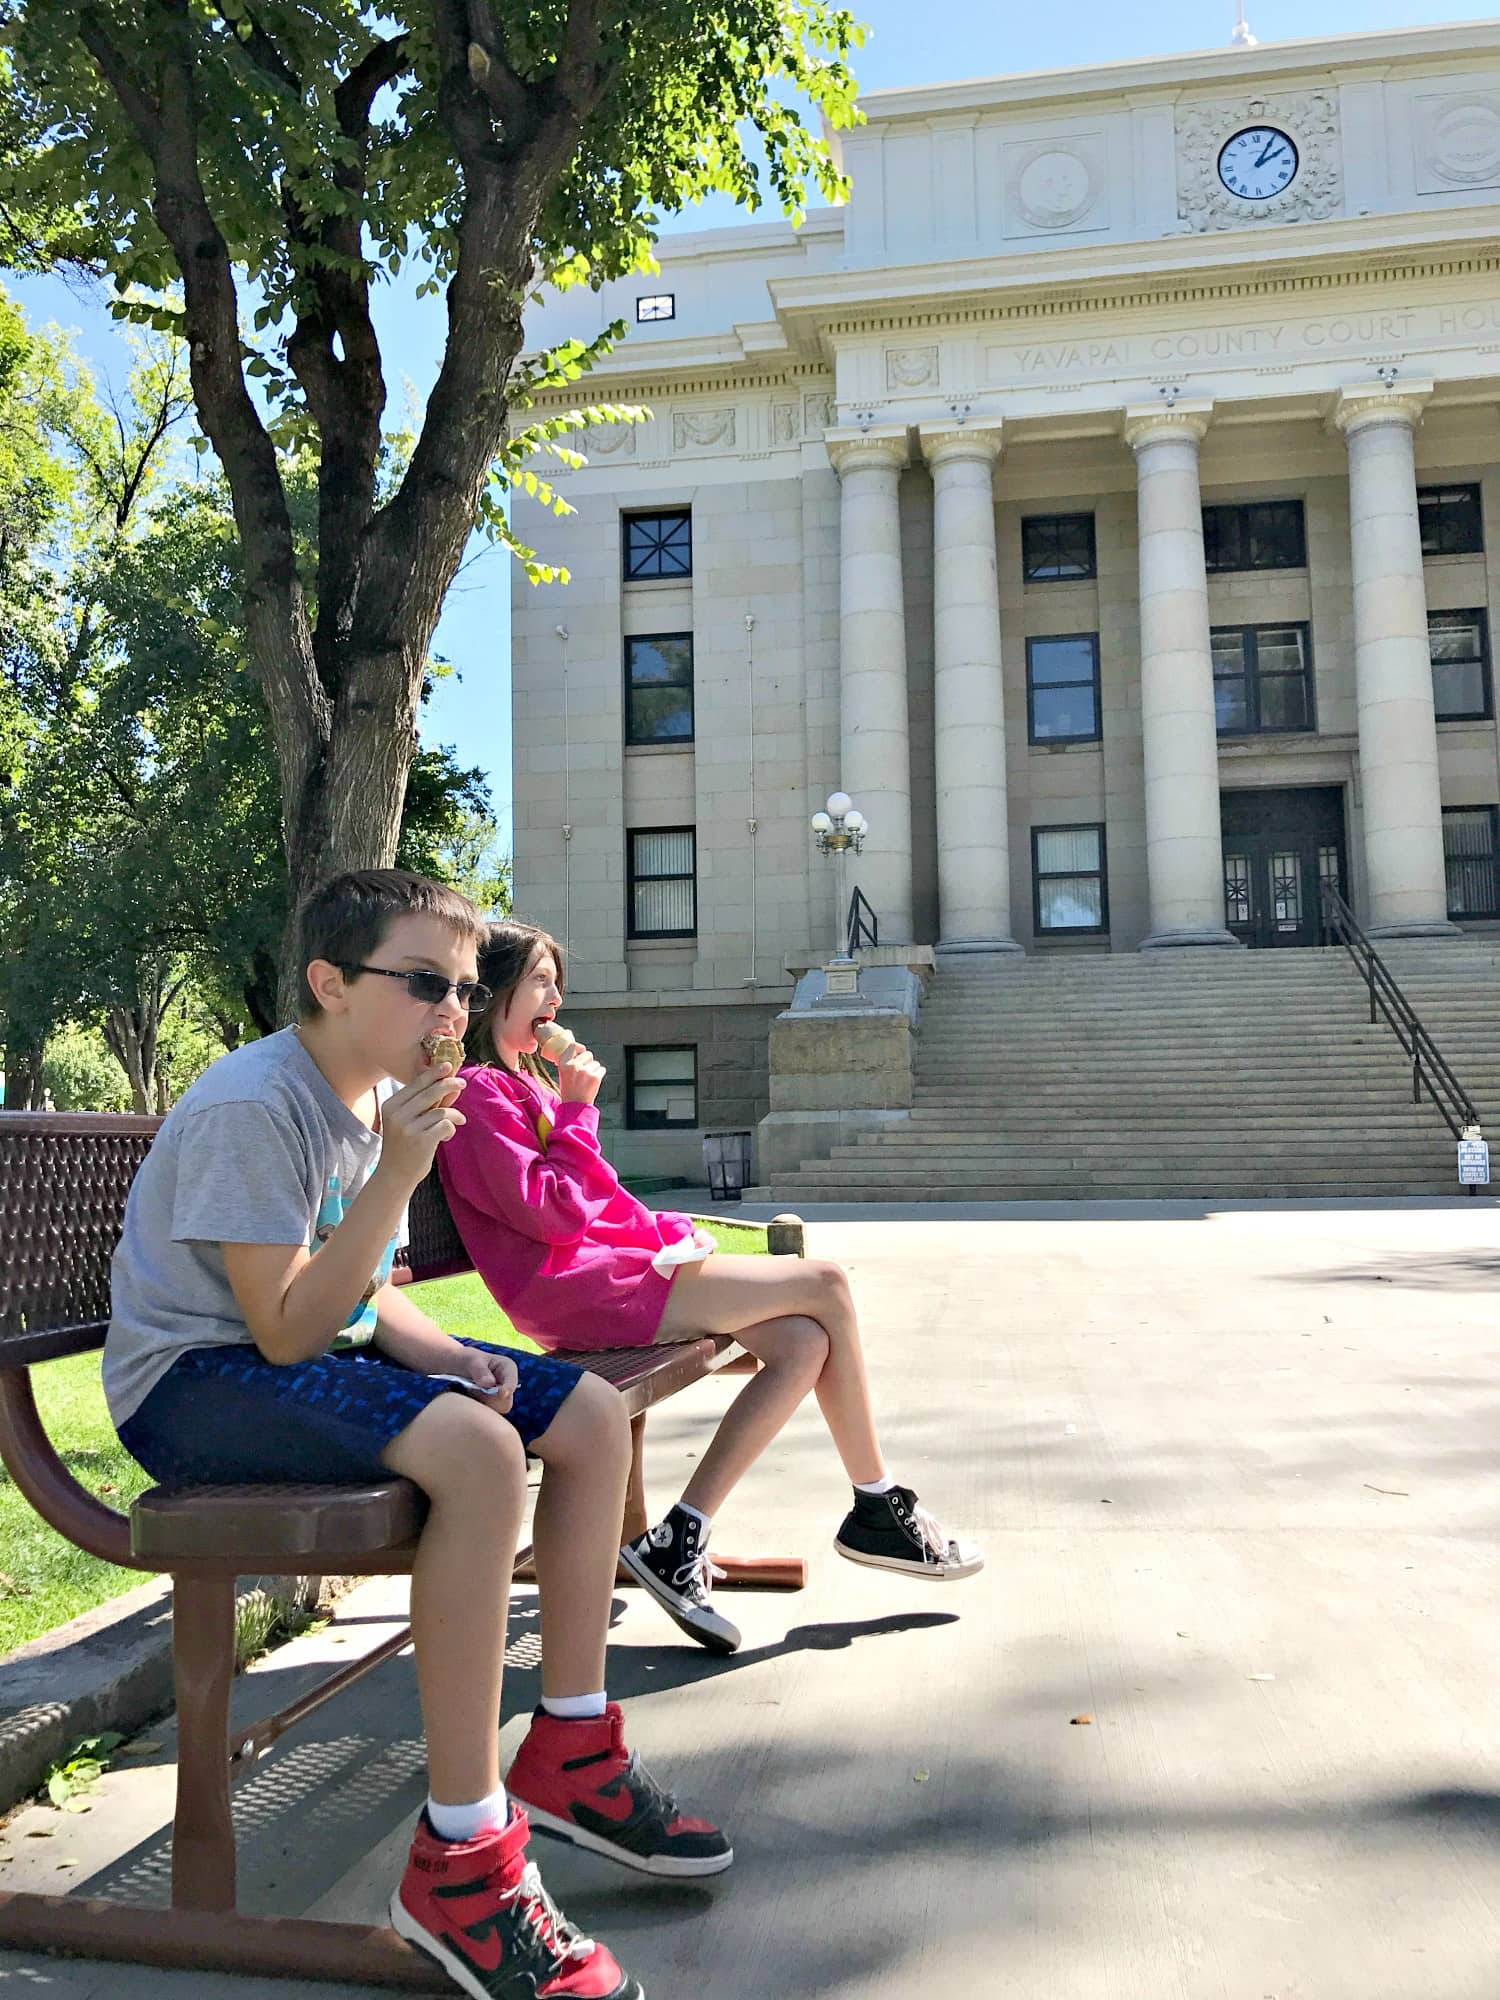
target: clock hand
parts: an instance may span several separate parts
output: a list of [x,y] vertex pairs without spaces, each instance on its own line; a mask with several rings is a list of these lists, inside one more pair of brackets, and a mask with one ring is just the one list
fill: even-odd
[[1260,154],[1255,163],[1257,169],[1264,165],[1279,152],[1281,142],[1277,140],[1272,140],[1264,151]]

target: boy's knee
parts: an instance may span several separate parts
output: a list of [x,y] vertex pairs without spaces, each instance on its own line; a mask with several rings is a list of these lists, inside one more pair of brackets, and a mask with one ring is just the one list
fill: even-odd
[[389,1456],[394,1468],[411,1478],[433,1497],[510,1498],[523,1502],[526,1482],[526,1452],[518,1433],[492,1410],[460,1394],[445,1394],[434,1401],[397,1441]]

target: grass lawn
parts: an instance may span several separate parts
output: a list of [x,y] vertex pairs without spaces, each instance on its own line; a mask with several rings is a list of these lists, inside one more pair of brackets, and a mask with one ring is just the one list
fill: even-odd
[[[36,1515],[4,1471],[0,1469],[0,1656],[137,1584],[143,1577],[83,1553],[61,1538]],[[44,1424],[72,1473],[90,1490],[116,1508],[124,1510],[151,1481],[122,1448],[109,1421],[101,1389],[99,1355],[85,1354],[36,1368],[33,1379]],[[533,1344],[516,1334],[474,1275],[428,1282],[412,1288],[411,1296],[450,1333],[528,1348]],[[764,1230],[721,1221],[715,1216],[712,1227],[725,1252],[764,1253]]]

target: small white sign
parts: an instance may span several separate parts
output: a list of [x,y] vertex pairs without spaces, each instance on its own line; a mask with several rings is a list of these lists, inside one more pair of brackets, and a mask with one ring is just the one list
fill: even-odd
[[825,992],[828,997],[852,997],[858,994],[858,968],[852,964],[846,966],[833,964],[825,966]]
[[1463,1138],[1457,1142],[1458,1178],[1461,1185],[1488,1185],[1490,1181],[1490,1164],[1488,1143],[1479,1138]]

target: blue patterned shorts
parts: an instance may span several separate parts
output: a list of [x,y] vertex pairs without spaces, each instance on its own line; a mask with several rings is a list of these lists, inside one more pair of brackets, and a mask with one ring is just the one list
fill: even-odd
[[[181,1355],[118,1432],[128,1451],[161,1485],[296,1483],[370,1483],[389,1477],[382,1451],[437,1395],[463,1390],[395,1363],[373,1348],[328,1354],[299,1364],[272,1365],[250,1343],[193,1349]],[[466,1340],[462,1344],[487,1352],[505,1352],[515,1361],[520,1379],[507,1418],[528,1448],[545,1432],[584,1371],[551,1358]]]

